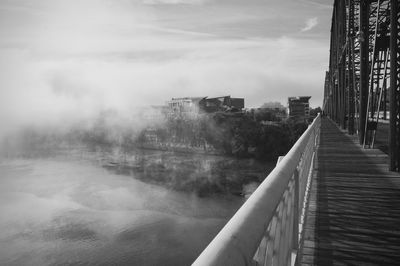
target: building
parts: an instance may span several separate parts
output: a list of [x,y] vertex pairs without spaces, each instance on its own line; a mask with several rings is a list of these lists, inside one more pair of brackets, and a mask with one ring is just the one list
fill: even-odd
[[169,110],[169,115],[174,116],[179,116],[191,118],[196,118],[199,114],[204,113],[211,113],[221,111],[241,111],[244,107],[244,98],[233,98],[229,96],[223,96],[221,97],[210,98],[206,97],[195,97],[173,98],[167,103]]
[[312,96],[301,96],[299,97],[290,97],[288,98],[289,112],[289,117],[292,118],[306,119],[309,118],[310,114],[309,100]]
[[222,97],[208,98],[206,97],[201,103],[201,107],[203,111],[208,113],[220,111],[241,111],[244,107],[244,98],[233,98],[230,96],[220,96]]
[[242,111],[244,109],[245,105],[244,98],[230,98],[230,105],[231,103],[230,107],[233,108],[235,108],[240,111]]
[[208,97],[185,97],[183,98],[172,98],[169,102],[168,100],[167,104],[169,108],[169,115],[176,116],[195,117],[200,113],[200,106],[203,104],[199,103],[203,101]]

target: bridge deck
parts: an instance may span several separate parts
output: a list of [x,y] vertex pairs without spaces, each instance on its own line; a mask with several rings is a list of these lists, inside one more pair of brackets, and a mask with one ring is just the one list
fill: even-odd
[[310,195],[309,205],[304,228],[304,239],[298,259],[301,265],[399,265],[400,261],[400,175],[388,171],[387,156],[379,150],[373,149],[364,150],[356,142],[355,138],[348,136],[341,131],[329,119],[322,119],[321,134]]

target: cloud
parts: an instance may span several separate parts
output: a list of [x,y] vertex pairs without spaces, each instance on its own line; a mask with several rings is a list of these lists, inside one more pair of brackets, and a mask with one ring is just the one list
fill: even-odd
[[[230,6],[226,8],[212,6],[168,6],[144,5],[127,1],[98,1],[94,4],[70,1],[48,2],[43,1],[41,11],[27,14],[16,9],[4,19],[8,22],[0,25],[0,35],[7,36],[0,40],[0,120],[3,129],[23,123],[46,123],[90,116],[101,110],[111,108],[130,114],[133,107],[163,104],[172,97],[228,95],[245,98],[246,107],[257,107],[267,101],[278,101],[285,103],[288,96],[307,95],[313,96],[311,103],[320,104],[325,71],[328,63],[328,39],[304,37],[284,31],[285,38],[268,32],[276,28],[271,17],[271,25],[260,19],[260,8],[247,7],[246,15],[235,16],[241,8]],[[223,34],[233,28],[228,35]],[[315,22],[309,22],[311,28]],[[90,14],[85,11],[91,9]]]
[[316,17],[312,17],[314,18],[310,18],[306,20],[306,25],[301,30],[301,32],[305,32],[310,30],[314,28],[318,23],[318,18]]
[[184,4],[197,5],[202,4],[207,1],[205,0],[143,0],[143,3],[146,4],[150,5],[163,4],[168,4],[172,5],[179,4]]
[[301,0],[301,2],[303,2],[309,5],[313,5],[319,8],[325,8],[331,10],[333,5],[333,3],[328,2],[328,3],[324,0]]

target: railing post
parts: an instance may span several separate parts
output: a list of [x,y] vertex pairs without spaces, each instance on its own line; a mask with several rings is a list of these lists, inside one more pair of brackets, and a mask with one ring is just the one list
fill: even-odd
[[[297,166],[296,168],[293,175],[294,175],[294,193],[293,220],[294,218],[293,224],[292,245],[292,258],[290,259],[294,259],[296,254],[297,254],[299,238],[299,199],[300,201],[299,190],[300,185],[299,178],[299,170]],[[291,265],[293,265],[295,261],[291,261]]]

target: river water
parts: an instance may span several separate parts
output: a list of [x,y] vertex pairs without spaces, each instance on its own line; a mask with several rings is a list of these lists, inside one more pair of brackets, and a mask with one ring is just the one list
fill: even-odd
[[243,197],[225,194],[200,197],[195,193],[174,190],[169,187],[143,181],[143,177],[138,179],[131,174],[118,174],[103,167],[94,160],[81,159],[57,156],[52,158],[1,159],[0,164],[0,265],[189,265],[213,238],[244,201]]

